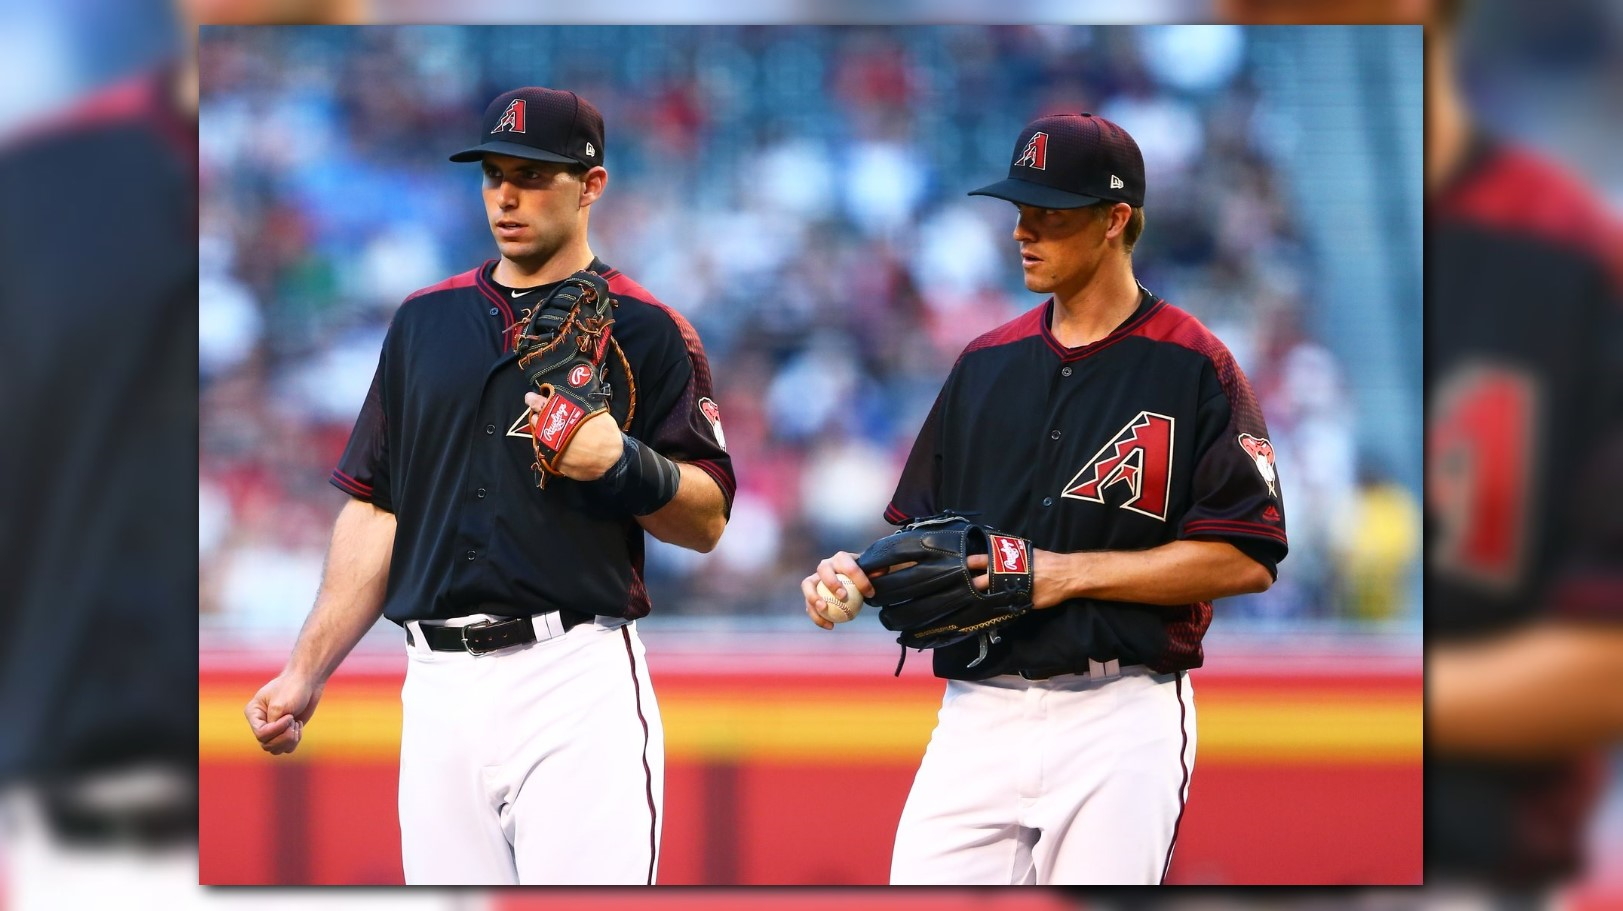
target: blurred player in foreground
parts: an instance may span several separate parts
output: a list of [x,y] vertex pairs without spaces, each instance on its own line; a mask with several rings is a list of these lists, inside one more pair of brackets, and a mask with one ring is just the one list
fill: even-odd
[[1587,189],[1559,167],[1492,135],[1467,109],[1455,75],[1457,4],[1444,4],[1427,44],[1428,189],[1427,452],[1426,548],[1428,568],[1427,884],[1486,886],[1537,900],[1583,867],[1586,823],[1604,783],[1604,748],[1623,736],[1623,499],[1623,348],[1619,225]]

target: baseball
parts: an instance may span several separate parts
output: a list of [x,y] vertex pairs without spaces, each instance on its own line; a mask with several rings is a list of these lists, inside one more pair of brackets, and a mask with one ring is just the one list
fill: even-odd
[[850,578],[843,574],[837,574],[837,578],[847,593],[847,600],[843,602],[835,598],[831,590],[820,580],[816,585],[816,591],[823,600],[819,615],[832,622],[837,623],[849,621],[859,613],[864,603],[863,597]]

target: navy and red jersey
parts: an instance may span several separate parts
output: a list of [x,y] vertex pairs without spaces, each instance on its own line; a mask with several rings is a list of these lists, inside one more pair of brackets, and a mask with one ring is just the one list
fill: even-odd
[[[557,286],[509,290],[492,281],[495,260],[409,296],[394,315],[370,390],[331,482],[340,489],[395,514],[397,526],[384,612],[391,620],[442,619],[478,612],[518,617],[557,609],[635,619],[647,615],[651,606],[642,576],[644,530],[630,515],[608,513],[576,482],[556,476],[537,489],[525,383],[513,347],[520,314]],[[619,300],[612,332],[625,354],[635,380],[635,410],[628,433],[668,457],[700,467],[717,483],[729,509],[737,483],[724,444],[707,360],[698,336],[685,319],[626,276],[595,259],[590,268],[607,278],[610,292]],[[623,427],[633,390],[615,387],[611,413]]]
[[172,72],[165,70],[112,86],[64,113],[7,138],[0,150],[0,501],[0,714],[7,722],[0,744],[0,775],[58,774],[161,758],[194,769],[197,728],[185,707],[195,703],[198,594],[195,545],[198,455],[196,120],[175,105]]
[[[1035,548],[1058,552],[1148,549],[1180,539],[1221,539],[1235,545],[1274,574],[1287,549],[1282,496],[1265,422],[1246,378],[1226,348],[1197,319],[1145,291],[1134,314],[1104,339],[1075,349],[1062,346],[1051,332],[1052,299],[971,343],[958,358],[917,438],[885,518],[895,524],[949,510],[1031,540]],[[976,639],[935,651],[935,674],[946,678],[977,679],[1018,672],[1055,673],[1086,669],[1089,659],[1146,665],[1160,673],[1202,665],[1202,638],[1213,616],[1210,601],[1170,607],[1090,599],[1075,599],[1009,624],[984,660],[970,669],[980,650]]]
[[[1623,623],[1623,471],[1623,308],[1619,307],[1621,241],[1616,222],[1573,177],[1534,155],[1479,135],[1457,177],[1436,193],[1428,208],[1426,599],[1426,633],[1430,643],[1455,642],[1503,632],[1543,619],[1582,623]],[[1601,782],[1600,756],[1537,764],[1450,759],[1432,753],[1427,768],[1427,858],[1429,871],[1535,885],[1568,874],[1580,865],[1586,820]]]

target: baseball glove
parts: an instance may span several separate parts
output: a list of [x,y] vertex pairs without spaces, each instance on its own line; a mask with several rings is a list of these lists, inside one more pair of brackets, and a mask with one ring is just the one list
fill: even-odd
[[542,411],[531,419],[537,486],[544,487],[547,476],[559,474],[557,463],[581,424],[594,415],[609,409],[613,393],[605,357],[613,349],[628,386],[629,408],[621,430],[628,429],[635,410],[636,390],[627,360],[612,335],[613,311],[619,300],[610,297],[606,282],[599,274],[583,269],[566,279],[533,309],[522,313],[514,346],[519,356],[517,362],[527,381],[548,398]]
[[[875,596],[867,601],[880,607],[879,619],[886,628],[899,633],[898,642],[905,648],[932,649],[954,644],[973,636],[981,636],[981,651],[971,667],[983,660],[991,643],[997,641],[997,628],[1033,610],[1032,548],[1029,540],[1002,533],[952,512],[916,520],[872,544],[856,560],[875,588]],[[968,556],[988,553],[989,588],[983,592],[972,587],[975,572],[968,568]]]

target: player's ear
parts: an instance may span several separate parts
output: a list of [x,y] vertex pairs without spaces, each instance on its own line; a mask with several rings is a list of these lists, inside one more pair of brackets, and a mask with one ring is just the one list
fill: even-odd
[[1112,239],[1122,235],[1125,230],[1134,210],[1129,204],[1118,202],[1110,207],[1105,214],[1106,226],[1106,239]]
[[584,208],[595,202],[602,194],[608,179],[608,173],[603,166],[593,166],[581,178],[582,189],[580,199],[580,206]]

